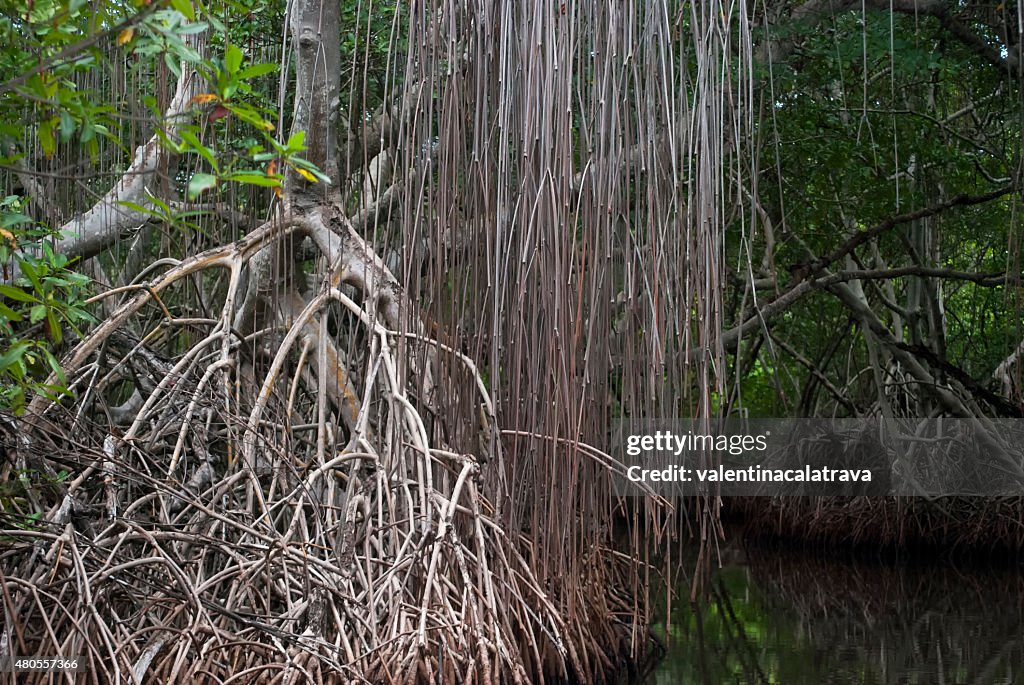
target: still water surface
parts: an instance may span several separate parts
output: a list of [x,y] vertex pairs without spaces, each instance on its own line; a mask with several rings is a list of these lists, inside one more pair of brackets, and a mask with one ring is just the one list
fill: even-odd
[[747,546],[724,549],[723,567],[710,573],[707,596],[694,607],[689,604],[690,573],[680,575],[667,626],[664,607],[654,632],[663,640],[668,653],[644,682],[653,684],[820,685],[1005,685],[1024,681],[1024,565],[1003,562],[995,566],[870,561]]

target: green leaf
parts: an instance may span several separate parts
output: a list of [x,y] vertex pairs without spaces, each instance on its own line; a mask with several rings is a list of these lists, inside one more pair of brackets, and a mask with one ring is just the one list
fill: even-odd
[[15,367],[16,363],[20,362],[21,358],[28,349],[29,343],[25,341],[19,341],[11,346],[0,358],[0,371],[12,371]]
[[129,201],[119,201],[118,204],[137,212],[156,218],[163,218],[163,216],[158,212],[137,203]]
[[54,125],[53,120],[47,120],[40,123],[38,127],[38,135],[40,146],[44,154],[47,158],[51,158],[55,154],[56,142],[54,132]]
[[[66,279],[58,277],[45,277],[44,282],[51,285],[68,288],[73,287],[75,284]],[[65,264],[67,259],[66,255],[60,254],[55,255],[57,262],[63,261]],[[63,263],[56,263],[57,267],[64,267]]]
[[62,142],[68,142],[73,134],[75,129],[75,122],[71,115],[66,111],[61,111],[59,119],[60,123],[60,133]]
[[321,171],[312,163],[302,158],[294,157],[290,161],[297,171],[302,175],[309,180],[303,170],[315,176],[317,180],[326,183],[331,183],[331,179]]
[[[62,330],[57,318],[53,310],[49,309],[46,313],[46,317],[50,333],[51,338],[55,344],[59,344],[62,339]],[[44,349],[45,354],[51,357],[49,350]],[[50,365],[54,366],[55,363]]]
[[[60,363],[50,350],[46,349],[43,349],[43,354],[53,374],[61,384],[67,383],[63,374],[63,369],[60,368]],[[70,395],[67,388],[63,388],[59,386],[51,386],[50,390],[55,390],[62,394]]]
[[240,80],[248,80],[278,71],[278,64],[272,63],[260,64],[252,65],[243,69],[236,74],[236,78]]
[[164,53],[164,58],[165,64],[168,68],[177,78],[181,78],[181,70],[179,61],[169,52]]
[[22,321],[22,316],[17,312],[0,302],[0,318],[4,319],[8,322],[18,322]]
[[21,223],[30,222],[33,220],[29,216],[19,213],[6,213],[0,214],[0,228],[10,228],[8,227]]
[[275,128],[272,123],[263,119],[257,111],[251,107],[235,105],[229,105],[227,108],[239,118],[244,121],[263,131],[271,131]]
[[47,308],[41,304],[37,304],[30,308],[30,323],[34,324],[42,320],[47,314]]
[[27,406],[24,391],[20,386],[15,386],[10,392],[9,404],[14,415],[18,416],[22,415]]
[[189,35],[201,33],[207,30],[209,26],[206,22],[194,22],[185,26],[181,27],[177,30],[178,35]]
[[147,189],[147,199],[156,207],[164,212],[164,215],[168,215],[172,213],[171,207],[166,203]]
[[0,285],[0,295],[19,302],[35,303],[39,301],[37,298],[16,287],[5,285]]
[[190,200],[194,200],[202,193],[217,186],[218,180],[215,175],[203,173],[196,173],[191,178],[188,185],[188,196]]
[[34,265],[25,259],[19,259],[19,266],[23,275],[25,275],[32,284],[36,291],[41,291],[42,289],[40,285],[38,272]]
[[300,152],[306,149],[304,143],[306,132],[303,130],[299,130],[290,137],[286,145],[286,152]]
[[271,176],[257,170],[251,171],[242,171],[234,172],[225,177],[225,180],[265,187],[280,187],[280,178]]
[[201,142],[195,134],[186,129],[179,132],[179,134],[183,141],[189,144],[192,150],[201,156],[208,162],[215,173],[219,173],[219,169],[216,158],[212,150],[201,143]]
[[194,21],[196,17],[194,9],[191,0],[169,0],[172,7],[183,15],[190,21]]
[[185,149],[185,143],[176,141],[167,136],[166,132],[158,129],[155,134],[163,147],[177,154],[181,154]]
[[225,54],[225,63],[226,71],[230,74],[236,74],[239,70],[242,64],[243,56],[241,49],[237,46],[233,44],[229,44],[226,49]]
[[[60,400],[61,396],[72,397],[71,392],[65,387],[61,385],[43,384],[39,384],[37,387],[46,397],[52,401],[56,402]],[[57,375],[60,379],[62,373]]]

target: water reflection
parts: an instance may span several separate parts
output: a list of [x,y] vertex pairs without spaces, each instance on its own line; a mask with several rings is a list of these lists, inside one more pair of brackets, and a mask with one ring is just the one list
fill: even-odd
[[1024,575],[1003,565],[996,569],[960,568],[946,563],[908,565],[833,558],[747,547],[741,555],[730,549],[724,567],[711,573],[706,595],[696,606],[689,605],[689,579],[680,579],[668,629],[663,618],[654,629],[665,642],[666,654],[646,683],[823,685],[828,684],[890,685],[942,684],[985,685],[1024,683]]

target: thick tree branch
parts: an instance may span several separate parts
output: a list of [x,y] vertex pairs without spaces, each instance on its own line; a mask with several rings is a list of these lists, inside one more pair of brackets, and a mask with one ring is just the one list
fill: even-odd
[[791,306],[809,292],[854,280],[886,279],[907,276],[917,276],[969,281],[984,287],[995,287],[1005,285],[1021,285],[1024,274],[981,274],[933,267],[913,266],[876,270],[857,270],[819,275],[833,263],[853,253],[856,249],[897,226],[935,215],[954,207],[978,205],[991,201],[1014,191],[1016,187],[1011,184],[981,195],[959,195],[947,201],[911,212],[891,217],[864,231],[858,232],[837,249],[825,256],[813,259],[790,268],[793,278],[788,289],[765,304],[759,305],[756,314],[722,334],[722,342],[726,349],[732,349],[743,336],[751,332]]
[[872,270],[858,270],[839,272],[815,279],[814,284],[817,288],[827,287],[834,284],[854,280],[885,280],[909,276],[914,276],[971,282],[982,287],[990,288],[1008,285],[1017,286],[1024,284],[1024,274],[1015,275],[994,273],[988,274],[933,267],[918,266],[911,266]]
[[991,44],[957,17],[953,10],[954,3],[938,0],[867,0],[867,7],[878,10],[888,10],[918,16],[931,16],[937,19],[943,27],[973,52],[990,64],[1008,69],[1017,69],[1019,56],[1017,46],[1007,46],[1009,50],[1007,57],[1003,57],[999,48]]
[[866,230],[857,232],[841,246],[832,252],[819,258],[790,267],[795,282],[817,275],[824,269],[846,256],[852,254],[855,249],[887,232],[897,226],[935,215],[954,207],[971,206],[986,203],[1013,192],[1016,188],[1012,183],[981,195],[970,195],[962,194],[944,202],[914,211],[890,217]]
[[962,369],[941,358],[930,349],[922,345],[914,345],[903,343],[895,343],[897,347],[913,354],[920,359],[927,361],[931,366],[947,373],[949,377],[953,378],[975,397],[992,406],[1000,416],[1019,418],[1024,417],[1024,411],[1013,403],[991,391]]
[[[187,275],[213,267],[239,268],[270,243],[282,239],[295,232],[311,230],[310,222],[303,218],[289,218],[284,220],[268,222],[234,243],[211,249],[185,260],[150,283],[139,285],[137,294],[118,308],[115,314],[109,317],[83,341],[75,347],[61,365],[66,375],[70,376],[75,373],[92,353],[111,335],[122,328],[127,320],[145,305],[157,297],[161,291]],[[41,416],[44,408],[50,401],[45,395],[36,395],[29,408],[29,415]],[[52,375],[46,382],[55,385],[59,380]]]
[[291,174],[286,182],[287,201],[301,212],[326,200],[339,198],[339,171],[337,159],[337,127],[340,81],[340,50],[337,43],[340,32],[338,12],[325,10],[326,0],[296,0],[291,10],[290,29],[296,52],[296,88],[292,132],[305,131],[307,149],[305,157],[327,175],[333,183],[308,183]]
[[1015,275],[1001,274],[987,274],[921,266],[909,266],[875,270],[854,270],[827,274],[815,279],[799,281],[781,294],[758,308],[757,313],[736,326],[723,333],[723,344],[728,348],[733,348],[741,337],[751,332],[793,305],[800,299],[812,291],[826,289],[837,284],[858,280],[880,280],[911,276],[927,277],[972,282],[982,287],[1017,286],[1024,285],[1024,274]]
[[[1020,65],[1020,45],[1008,45],[1005,58],[999,47],[992,44],[961,19],[956,12],[957,4],[943,0],[810,0],[791,11],[791,19],[804,22],[814,26],[831,16],[847,11],[859,11],[863,7],[872,10],[893,12],[912,15],[916,17],[930,16],[936,19],[944,29],[971,51],[992,65],[1015,72]],[[791,44],[778,41],[769,41],[762,45],[759,56],[764,61],[770,54],[771,61],[778,62],[785,58],[793,48]]]
[[1013,352],[1000,363],[993,372],[992,378],[999,382],[1004,396],[1010,398],[1019,397],[1016,391],[1020,381],[1020,374],[1018,373],[1015,378],[1013,372],[1013,367],[1019,363],[1021,358],[1024,353],[1024,341],[1022,341]]

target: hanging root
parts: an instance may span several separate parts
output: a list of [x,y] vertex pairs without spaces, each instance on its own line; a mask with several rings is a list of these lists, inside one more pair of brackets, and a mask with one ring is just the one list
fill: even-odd
[[[402,375],[411,368],[397,351],[411,340],[454,359],[495,435],[493,406],[475,366],[459,353],[416,333],[396,333],[370,314],[371,292],[359,303],[329,277],[312,297],[279,297],[277,325],[244,335],[233,328],[241,271],[254,255],[304,222],[259,228],[243,240],[184,261],[129,296],[66,360],[78,401],[68,407],[37,401],[18,431],[10,430],[5,444],[2,571],[4,619],[1,643],[8,654],[78,656],[87,682],[478,682],[529,682],[543,674],[559,676],[596,670],[581,642],[611,628],[568,627],[528,562],[527,544],[484,495],[493,464],[447,448],[431,428],[432,415]],[[227,273],[220,315],[202,319],[176,312],[174,289],[190,279],[215,277],[215,266]],[[605,615],[628,610],[605,597]],[[360,344],[338,345],[341,335]]]

